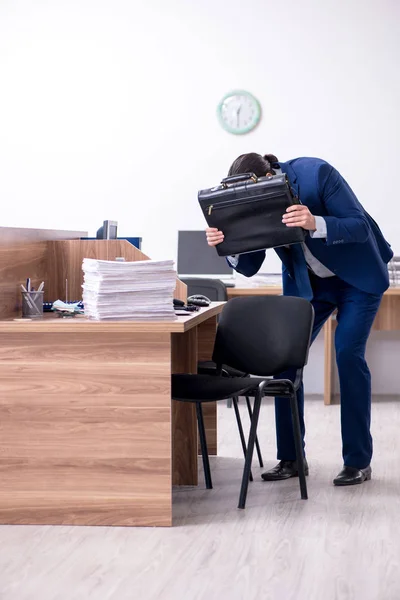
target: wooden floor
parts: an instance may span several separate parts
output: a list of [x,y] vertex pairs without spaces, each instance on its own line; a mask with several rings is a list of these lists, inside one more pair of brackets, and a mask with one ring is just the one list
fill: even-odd
[[[205,491],[202,477],[200,488],[175,489],[175,529],[8,526],[0,526],[0,600],[291,600],[400,600],[400,397],[385,399],[375,399],[373,409],[375,452],[372,481],[353,488],[334,488],[331,481],[341,466],[338,405],[325,407],[320,399],[308,399],[307,406],[308,444],[307,451],[310,466],[309,501],[300,501],[297,480],[271,484],[259,480],[260,468],[254,467],[255,482],[250,485],[246,511],[236,509],[243,461],[235,429],[233,412],[221,404],[219,411],[220,457],[211,459],[215,490]],[[267,466],[275,464],[273,408],[269,402],[262,408],[260,438]]]

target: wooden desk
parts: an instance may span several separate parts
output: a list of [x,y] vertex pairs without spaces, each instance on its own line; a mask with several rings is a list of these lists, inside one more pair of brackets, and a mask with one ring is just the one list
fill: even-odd
[[[170,377],[173,372],[196,372],[198,359],[210,359],[216,329],[216,315],[222,310],[222,303],[213,303],[210,307],[172,322],[92,322],[82,318],[67,319],[51,318],[39,321],[11,320],[0,322],[1,345],[0,350],[0,524],[135,525],[172,526],[172,483],[197,485],[197,432],[194,406],[171,401]],[[216,406],[211,404],[206,420],[211,449],[216,452]]]
[[[400,287],[396,288],[389,288],[385,293],[379,310],[373,325],[373,330],[387,331],[400,330]],[[333,369],[335,368],[334,351],[334,332],[337,320],[333,317],[326,322],[323,329],[324,335],[324,403],[327,405],[331,404],[333,392],[332,386],[333,374]],[[282,294],[282,288],[278,286],[271,286],[267,287],[242,288],[238,287],[227,289],[228,294],[228,298],[244,296],[265,295],[278,295]]]

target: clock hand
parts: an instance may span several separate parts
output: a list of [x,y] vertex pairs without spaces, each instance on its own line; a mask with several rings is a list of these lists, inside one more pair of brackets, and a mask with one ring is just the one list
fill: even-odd
[[237,127],[239,127],[240,121],[239,123],[241,109],[242,107],[240,104],[236,112],[237,120]]

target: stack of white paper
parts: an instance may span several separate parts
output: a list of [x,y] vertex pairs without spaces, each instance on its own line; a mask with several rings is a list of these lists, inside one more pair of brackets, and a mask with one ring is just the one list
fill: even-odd
[[388,267],[389,273],[389,277],[390,285],[394,287],[399,286],[400,284],[400,257],[396,256],[394,256],[392,260],[389,263]]
[[176,319],[173,304],[173,298],[176,282],[176,274],[173,261],[154,261],[150,260],[133,262],[108,261],[84,258],[82,266],[84,274],[83,293],[84,313],[88,318],[96,320],[151,320],[155,321]]
[[246,277],[236,273],[235,279],[235,283],[236,287],[267,287],[271,286],[282,287],[282,273],[259,273],[254,276],[250,278],[246,278]]

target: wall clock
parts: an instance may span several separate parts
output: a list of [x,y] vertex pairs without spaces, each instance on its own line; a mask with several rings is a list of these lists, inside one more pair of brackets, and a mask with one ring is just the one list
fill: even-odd
[[259,123],[261,116],[261,106],[257,99],[250,93],[242,90],[238,90],[226,94],[218,105],[217,113],[221,126],[227,131],[233,134],[245,134],[253,130]]

